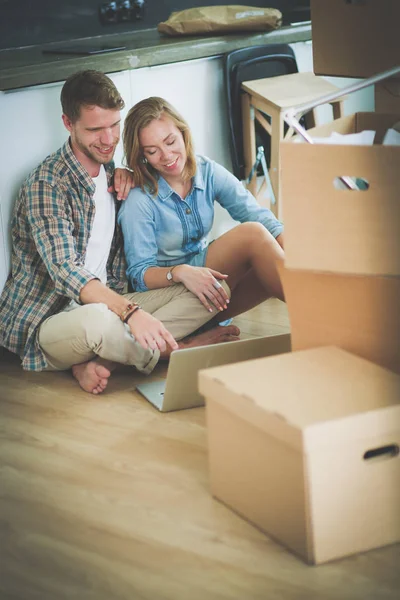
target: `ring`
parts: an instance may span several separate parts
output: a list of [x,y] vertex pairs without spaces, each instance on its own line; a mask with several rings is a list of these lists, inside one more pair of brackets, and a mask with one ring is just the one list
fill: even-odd
[[214,288],[217,289],[221,288],[222,286],[217,280],[213,285]]

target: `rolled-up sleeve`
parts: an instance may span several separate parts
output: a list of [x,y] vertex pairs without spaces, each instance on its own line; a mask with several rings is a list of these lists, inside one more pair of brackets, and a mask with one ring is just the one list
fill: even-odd
[[127,265],[127,275],[130,282],[135,291],[143,292],[148,290],[144,280],[145,273],[149,267],[157,266],[157,258],[158,248],[156,240],[156,226],[154,210],[152,204],[154,200],[150,198],[139,188],[134,188],[129,194],[126,200],[123,202],[118,214],[118,221],[121,227],[123,233],[125,254]]
[[232,218],[242,223],[247,222],[261,222],[265,227],[275,238],[282,233],[284,228],[282,222],[276,218],[272,211],[264,207],[260,206],[252,194],[243,185],[238,179],[222,166],[214,162],[214,188],[215,200],[228,211]]
[[65,296],[79,302],[81,289],[95,276],[84,268],[84,259],[76,252],[76,244],[73,233],[74,226],[71,214],[68,214],[68,204],[61,194],[59,188],[46,181],[41,180],[34,182],[27,190],[27,217],[36,248],[54,284],[56,293],[61,296]]

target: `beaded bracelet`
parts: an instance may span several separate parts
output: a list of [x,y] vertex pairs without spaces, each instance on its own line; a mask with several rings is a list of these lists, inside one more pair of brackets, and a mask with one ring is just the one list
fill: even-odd
[[131,316],[133,314],[138,310],[142,308],[138,305],[135,305],[135,306],[132,311],[127,314],[123,320],[124,323],[128,323],[127,322]]

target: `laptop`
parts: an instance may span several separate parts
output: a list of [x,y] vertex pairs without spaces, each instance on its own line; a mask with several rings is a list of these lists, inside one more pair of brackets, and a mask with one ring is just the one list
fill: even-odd
[[166,379],[140,384],[136,389],[152,404],[161,412],[165,412],[204,406],[204,398],[198,391],[198,370],[203,369],[284,353],[291,351],[291,343],[290,334],[281,334],[257,338],[197,347],[173,351],[171,354]]

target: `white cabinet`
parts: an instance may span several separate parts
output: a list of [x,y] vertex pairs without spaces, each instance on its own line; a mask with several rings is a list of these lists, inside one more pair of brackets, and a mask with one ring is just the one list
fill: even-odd
[[0,92],[1,139],[0,184],[0,211],[2,231],[0,238],[2,238],[0,269],[0,289],[2,289],[9,270],[10,253],[9,236],[9,229],[12,207],[20,185],[28,173],[47,155],[61,145],[66,138],[65,131],[60,118],[60,108],[59,96],[61,88],[61,83],[24,89],[14,92]]

